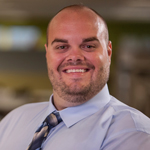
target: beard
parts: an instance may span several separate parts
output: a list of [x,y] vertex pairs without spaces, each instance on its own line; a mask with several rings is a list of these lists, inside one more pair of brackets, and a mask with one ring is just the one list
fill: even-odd
[[[101,67],[97,72],[97,74],[95,80],[91,78],[88,84],[84,85],[80,85],[80,80],[76,79],[74,80],[74,84],[68,85],[62,80],[62,75],[59,80],[55,77],[53,70],[52,71],[49,67],[48,70],[49,77],[53,87],[53,91],[57,93],[59,97],[60,97],[66,101],[74,103],[83,103],[87,101],[96,95],[104,86],[107,82],[109,78],[109,65],[108,65]],[[86,65],[94,69],[92,65],[91,67],[89,64]],[[66,64],[65,66],[67,66]],[[63,65],[62,67],[64,67]],[[59,68],[58,70],[60,70]]]

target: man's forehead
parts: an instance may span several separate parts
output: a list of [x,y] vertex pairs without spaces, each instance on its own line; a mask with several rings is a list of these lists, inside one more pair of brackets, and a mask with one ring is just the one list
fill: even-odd
[[[53,33],[53,30],[58,30],[56,29],[61,27],[59,26],[69,23],[67,24],[74,23],[80,23],[82,25],[87,22],[91,24],[91,26],[95,26],[95,25],[99,28],[103,27],[104,28],[100,29],[102,33],[102,29],[106,34],[106,39],[108,39],[108,35],[107,26],[104,20],[95,12],[89,8],[85,7],[79,8],[81,7],[70,7],[62,10],[54,16],[54,17],[50,22],[48,26],[47,34]],[[69,26],[68,26],[69,28],[71,27]],[[47,37],[49,36],[48,34]],[[78,21],[80,22],[77,22]]]
[[67,8],[61,11],[55,16],[54,17],[51,21],[49,25],[50,26],[51,24],[59,22],[59,23],[63,22],[62,23],[65,21],[70,22],[68,21],[76,22],[82,18],[83,20],[83,21],[87,19],[87,20],[91,22],[96,21],[97,21],[97,19],[98,17],[100,22],[100,17],[91,10],[87,8],[83,9]]
[[[83,28],[87,28],[87,32],[90,32],[91,29],[97,31],[99,30],[99,28],[106,26],[104,24],[104,23],[100,17],[90,10],[89,9],[78,11],[70,9],[66,9],[58,13],[52,20],[49,25],[48,30],[51,31],[47,33],[54,33],[54,31],[58,31],[60,29],[61,29],[60,32],[61,31],[67,28],[69,30],[75,30]],[[99,31],[105,30],[105,28],[103,28]]]

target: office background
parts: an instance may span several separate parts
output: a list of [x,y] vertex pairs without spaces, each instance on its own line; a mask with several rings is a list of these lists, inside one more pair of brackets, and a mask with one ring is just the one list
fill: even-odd
[[110,37],[113,47],[113,51],[111,69],[110,79],[108,83],[109,85],[110,93],[123,102],[138,109],[150,117],[150,0],[80,0],[54,0],[0,0],[0,119],[1,119],[14,108],[27,103],[43,101],[48,101],[52,92],[52,88],[47,75],[47,71],[44,45],[46,41],[46,29],[49,21],[59,10],[65,6],[73,4],[83,4],[94,9],[104,17],[108,25]]

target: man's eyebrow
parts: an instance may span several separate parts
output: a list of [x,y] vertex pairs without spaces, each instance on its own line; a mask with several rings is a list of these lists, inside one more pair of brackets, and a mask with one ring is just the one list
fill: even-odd
[[83,39],[83,44],[85,42],[98,41],[99,42],[98,38],[94,37],[91,37]]
[[64,39],[57,39],[57,38],[53,40],[51,44],[51,45],[56,42],[68,43],[68,41]]

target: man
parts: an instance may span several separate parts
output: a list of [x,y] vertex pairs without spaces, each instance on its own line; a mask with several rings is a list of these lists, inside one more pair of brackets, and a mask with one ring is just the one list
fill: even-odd
[[[48,102],[32,104],[28,104],[13,111],[4,118],[0,124],[0,149],[5,150],[23,150],[27,149],[60,150],[148,150],[150,146],[150,119],[140,112],[120,102],[109,94],[107,86],[107,82],[109,77],[109,70],[111,61],[112,47],[111,43],[109,40],[107,26],[103,18],[94,11],[84,6],[74,5],[63,9],[53,18],[49,24],[47,34],[46,55],[49,77],[53,87],[53,94]],[[47,132],[48,124],[45,125],[46,129],[42,126],[39,131],[38,128],[46,117],[53,112],[59,112],[60,116],[62,120],[59,124],[52,128]],[[41,143],[38,141],[39,146],[35,148],[31,148],[36,140],[35,133],[37,137],[42,130],[44,137]],[[53,117],[49,119],[51,121]]]

